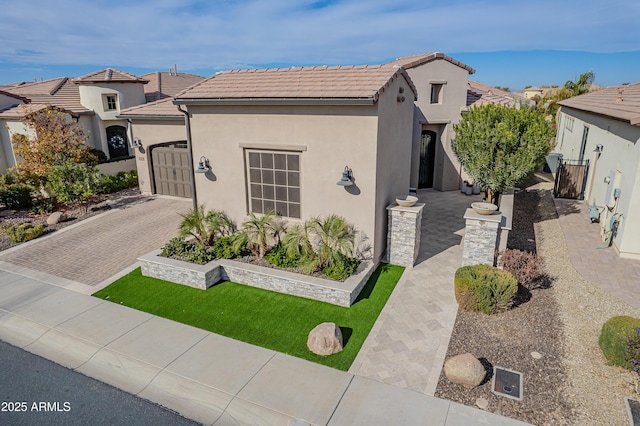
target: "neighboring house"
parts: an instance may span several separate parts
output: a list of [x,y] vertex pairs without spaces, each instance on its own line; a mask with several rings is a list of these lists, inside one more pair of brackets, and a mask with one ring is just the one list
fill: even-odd
[[[335,214],[342,216],[366,234],[373,248],[372,255],[378,261],[386,249],[387,223],[386,207],[398,196],[407,194],[409,187],[413,113],[416,90],[404,69],[386,64],[376,66],[316,67],[231,71],[216,74],[178,95],[174,102],[188,111],[193,158],[209,168],[206,173],[197,173],[194,182],[198,203],[224,211],[237,222],[244,222],[249,212],[262,213],[272,210],[293,222]],[[337,185],[345,171],[351,172],[351,186]],[[135,124],[136,135],[142,133]]]
[[525,98],[528,99],[539,98],[543,97],[545,91],[544,89],[533,86],[531,87],[525,88],[522,93]]
[[411,165],[411,186],[415,188],[434,188],[442,191],[459,189],[462,179],[466,177],[451,147],[451,143],[454,136],[453,127],[461,118],[467,107],[468,89],[468,75],[475,73],[474,69],[440,52],[429,53],[400,58],[389,64],[404,67],[417,88],[418,96],[415,106],[413,129],[413,141]]
[[594,204],[601,209],[600,221],[606,233],[609,229],[612,216],[617,214],[622,216],[612,244],[622,257],[640,258],[640,83],[607,88],[559,102],[561,108],[559,113],[557,141],[555,151],[562,154],[565,160],[592,160],[586,181],[585,199],[590,205]]
[[535,102],[534,101],[527,99],[517,94],[483,84],[475,81],[469,80],[468,82],[467,97],[467,107],[472,107],[483,106],[488,104],[492,104],[519,108],[524,107],[535,107]]
[[[158,73],[151,73],[153,86],[146,90],[148,79],[114,69],[108,68],[76,78],[62,77],[44,81],[29,83],[18,83],[0,87],[0,142],[2,146],[0,153],[0,174],[16,164],[16,160],[11,141],[12,134],[28,132],[20,120],[28,113],[47,106],[53,106],[68,113],[70,117],[79,122],[88,136],[87,145],[104,152],[109,159],[118,159],[129,158],[133,152],[130,146],[131,137],[126,120],[117,116],[121,110],[146,103],[148,98],[158,98],[162,99],[172,96],[197,81],[192,74]],[[121,170],[135,168],[133,160],[118,165]],[[104,166],[109,170],[118,168]]]

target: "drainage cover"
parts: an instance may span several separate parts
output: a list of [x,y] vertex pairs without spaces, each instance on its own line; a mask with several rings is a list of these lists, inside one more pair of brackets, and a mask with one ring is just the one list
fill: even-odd
[[626,403],[628,416],[631,426],[640,426],[640,402],[630,398],[626,397],[624,399]]
[[494,366],[494,372],[492,380],[492,392],[498,395],[517,400],[522,400],[522,373],[500,367]]

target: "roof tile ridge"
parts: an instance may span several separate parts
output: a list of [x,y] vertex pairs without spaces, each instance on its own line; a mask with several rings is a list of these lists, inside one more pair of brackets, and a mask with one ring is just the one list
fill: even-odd
[[69,79],[68,77],[63,77],[57,85],[49,91],[49,95],[55,95]]

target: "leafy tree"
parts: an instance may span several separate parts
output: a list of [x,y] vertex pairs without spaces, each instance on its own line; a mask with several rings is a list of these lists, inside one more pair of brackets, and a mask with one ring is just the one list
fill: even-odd
[[49,107],[26,115],[21,122],[36,136],[32,138],[23,134],[13,134],[12,141],[16,154],[21,160],[17,166],[17,170],[20,176],[21,180],[33,182],[38,186],[45,184],[49,170],[54,166],[61,165],[68,161],[76,163],[95,163],[97,159],[86,145],[88,138],[80,124],[69,119],[69,115],[54,107]]
[[509,87],[495,86],[494,87],[498,89],[506,92],[510,92],[510,88]]
[[468,174],[483,188],[489,192],[488,199],[497,204],[499,193],[521,182],[530,174],[536,170],[553,147],[551,140],[555,131],[539,112],[524,108],[519,109],[489,104],[484,106],[471,108],[458,124],[454,125],[455,137],[452,143],[453,151]]
[[88,165],[84,163],[75,163],[71,161],[66,161],[61,164],[54,165],[48,170],[46,188],[63,203],[69,203],[84,202],[95,194],[100,182],[100,174],[96,166]]

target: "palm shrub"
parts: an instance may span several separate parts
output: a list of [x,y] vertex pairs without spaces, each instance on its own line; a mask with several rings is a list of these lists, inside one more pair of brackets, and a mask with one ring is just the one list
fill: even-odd
[[353,252],[353,248],[355,231],[354,227],[343,218],[336,215],[331,215],[324,219],[314,218],[311,222],[311,228],[316,238],[316,255],[318,259],[318,268],[323,269],[340,262],[343,256],[348,256]]
[[627,316],[615,316],[606,321],[603,326],[598,341],[599,345],[605,357],[610,364],[619,366],[625,368],[632,369],[638,365],[632,361],[640,362],[637,356],[639,343],[638,334],[638,330],[640,330],[640,319]]
[[276,243],[280,234],[284,230],[273,210],[267,212],[258,218],[253,212],[250,212],[250,217],[247,221],[243,222],[241,231],[235,239],[234,244],[236,248],[248,247],[251,252],[259,258],[264,258],[270,246]]
[[183,218],[179,228],[179,236],[182,238],[193,237],[198,241],[210,246],[214,244],[217,239],[221,237],[228,236],[234,233],[236,229],[234,222],[222,211],[214,210],[206,213],[204,205],[200,205],[194,210],[192,210],[185,214],[180,214]]
[[461,309],[476,312],[482,312],[486,314],[491,314],[508,309],[511,305],[514,297],[518,289],[518,283],[516,278],[509,272],[487,265],[473,265],[461,267],[457,270],[454,277],[455,295],[457,301]]

